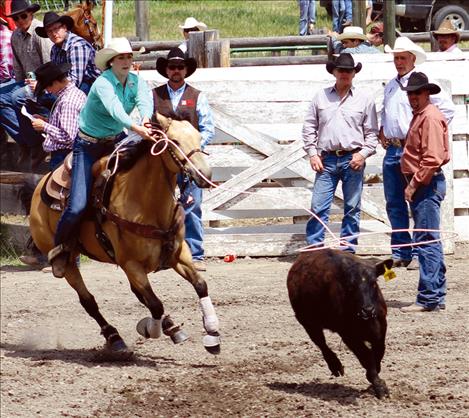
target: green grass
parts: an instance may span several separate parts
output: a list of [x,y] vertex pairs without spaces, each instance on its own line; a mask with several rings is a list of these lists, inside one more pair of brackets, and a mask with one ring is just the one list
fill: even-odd
[[[254,37],[298,35],[299,9],[297,0],[152,0],[150,4],[150,40],[174,40],[183,39],[178,26],[188,17],[192,16],[208,25],[209,29],[218,29],[222,38],[239,37]],[[135,26],[134,1],[121,0],[114,3],[113,12],[113,36],[135,36],[136,31]],[[331,23],[324,8],[320,7],[318,2],[317,13],[317,28],[330,27]],[[101,8],[97,6],[93,14],[99,23],[101,20]]]

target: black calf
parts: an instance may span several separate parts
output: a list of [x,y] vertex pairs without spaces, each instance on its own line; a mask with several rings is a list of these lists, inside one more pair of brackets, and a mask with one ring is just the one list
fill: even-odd
[[385,351],[386,319],[387,308],[376,279],[385,272],[385,264],[389,269],[392,265],[391,259],[376,263],[361,259],[351,254],[336,250],[325,249],[301,254],[290,269],[287,282],[290,301],[297,319],[303,326],[313,342],[319,347],[333,375],[338,376],[345,374],[343,365],[326,343],[323,330],[327,329],[338,333],[366,370],[366,377],[373,387],[377,397],[381,398],[389,394],[385,382],[379,378],[380,364]]

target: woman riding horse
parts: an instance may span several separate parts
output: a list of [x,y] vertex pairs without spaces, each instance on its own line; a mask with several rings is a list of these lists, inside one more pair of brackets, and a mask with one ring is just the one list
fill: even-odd
[[[129,41],[125,38],[113,38],[108,47],[97,52],[95,60],[97,67],[103,71],[102,75],[97,78],[91,89],[86,103],[79,117],[79,132],[73,146],[72,175],[71,190],[68,204],[59,221],[55,235],[55,247],[49,251],[48,257],[55,277],[64,277],[80,222],[86,208],[92,185],[92,165],[111,148],[125,137],[124,128],[130,129],[145,139],[151,139],[151,130],[143,125],[150,120],[153,110],[152,98],[146,82],[138,76],[130,72],[133,58],[137,53],[132,51]],[[137,107],[143,120],[141,125],[137,125],[128,115]]]

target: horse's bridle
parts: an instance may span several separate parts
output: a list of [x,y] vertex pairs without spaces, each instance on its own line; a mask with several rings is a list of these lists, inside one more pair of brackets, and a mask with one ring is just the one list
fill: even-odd
[[[199,152],[208,155],[208,153],[199,148],[192,149],[186,156],[183,162],[178,157],[170,145],[168,151],[173,160],[180,169],[180,170],[186,174],[188,174],[188,171],[186,165],[191,156]],[[150,129],[152,133],[151,136],[161,139],[163,138],[161,132],[167,133],[172,122],[172,118],[169,118],[169,123],[167,127],[163,128],[161,124],[153,122],[149,122],[144,124],[144,126]],[[175,139],[169,138],[171,142],[180,147],[180,143]]]

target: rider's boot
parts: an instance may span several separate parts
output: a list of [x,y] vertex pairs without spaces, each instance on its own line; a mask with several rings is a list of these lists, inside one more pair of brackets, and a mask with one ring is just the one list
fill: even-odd
[[49,251],[48,256],[48,260],[52,267],[52,272],[55,277],[60,278],[64,278],[67,265],[70,260],[70,248],[65,244],[60,244]]

